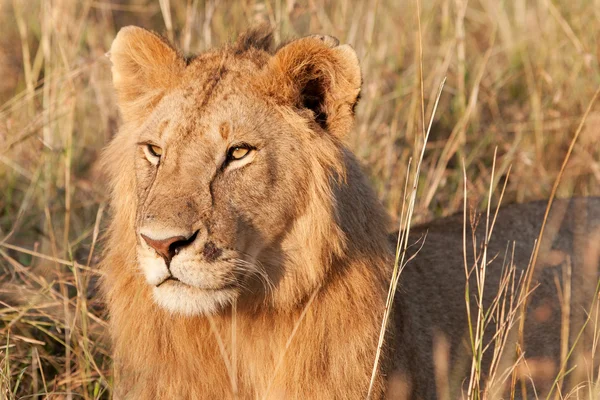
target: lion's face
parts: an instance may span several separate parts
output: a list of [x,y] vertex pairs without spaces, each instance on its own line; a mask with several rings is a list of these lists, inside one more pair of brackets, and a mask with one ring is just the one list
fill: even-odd
[[[315,179],[328,172],[341,151],[336,138],[326,130],[343,129],[344,111],[351,112],[360,84],[352,83],[351,101],[327,98],[326,94],[336,78],[334,70],[320,82],[318,76],[296,89],[289,68],[297,68],[294,51],[282,60],[263,51],[253,48],[246,48],[247,56],[234,49],[200,55],[187,65],[171,47],[154,35],[138,28],[127,28],[119,34],[111,49],[114,80],[126,125],[118,135],[127,135],[122,144],[131,148],[123,152],[133,158],[133,170],[117,172],[134,176],[135,198],[135,227],[138,267],[152,289],[155,301],[169,311],[190,315],[215,312],[241,296],[266,301],[277,290],[297,291],[298,287],[285,289],[287,275],[302,276],[300,282],[315,279],[319,274],[301,270],[310,266],[293,266],[287,261],[299,258],[302,243],[289,239],[319,234],[319,228],[299,225],[317,194],[328,190]],[[312,39],[319,52],[332,51],[331,44],[318,38]],[[337,126],[327,126],[333,115],[341,119]]]
[[[209,312],[235,298],[243,288],[255,291],[265,290],[257,283],[268,284],[269,272],[264,264],[274,254],[264,255],[263,250],[272,252],[299,211],[293,205],[305,203],[308,172],[302,145],[298,137],[290,133],[283,118],[264,112],[269,107],[259,99],[243,92],[222,94],[212,99],[214,103],[206,113],[198,113],[198,100],[202,98],[201,85],[193,81],[188,89],[194,93],[187,98],[179,91],[163,99],[152,116],[140,129],[136,153],[137,211],[138,257],[140,267],[153,290],[158,303],[170,309],[188,313]],[[295,169],[282,168],[287,165],[294,165]]]

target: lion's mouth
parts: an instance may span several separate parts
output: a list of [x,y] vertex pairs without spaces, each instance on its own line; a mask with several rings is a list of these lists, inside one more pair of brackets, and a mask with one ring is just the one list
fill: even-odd
[[230,289],[234,289],[237,285],[234,283],[229,283],[219,287],[206,287],[187,284],[176,277],[171,275],[156,285],[155,287],[158,288],[167,283],[178,285],[180,285],[205,291],[221,291]]
[[156,285],[157,288],[169,281],[174,282],[178,282],[184,285],[186,284],[182,282],[177,278],[171,275]]

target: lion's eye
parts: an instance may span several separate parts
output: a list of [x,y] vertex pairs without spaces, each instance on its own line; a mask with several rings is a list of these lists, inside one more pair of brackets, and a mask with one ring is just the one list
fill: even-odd
[[163,153],[163,149],[161,147],[151,144],[147,144],[143,147],[144,149],[145,155],[149,162],[154,165],[158,165],[158,164]]
[[162,149],[159,147],[155,145],[148,144],[148,149],[151,154],[156,157],[160,157],[162,154]]
[[240,160],[246,156],[250,153],[252,149],[248,146],[244,145],[234,147],[230,148],[228,152],[227,157],[229,161]]

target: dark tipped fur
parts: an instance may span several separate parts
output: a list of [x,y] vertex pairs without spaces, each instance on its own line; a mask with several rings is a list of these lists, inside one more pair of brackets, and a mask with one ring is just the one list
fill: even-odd
[[268,23],[263,23],[248,30],[239,36],[234,45],[234,54],[241,54],[253,49],[261,50],[270,53],[273,51],[273,29]]

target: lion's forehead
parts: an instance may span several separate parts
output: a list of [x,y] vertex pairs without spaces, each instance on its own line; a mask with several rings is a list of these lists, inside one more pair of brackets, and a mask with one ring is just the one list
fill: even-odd
[[186,141],[189,145],[191,141],[197,143],[201,142],[205,145],[213,143],[218,143],[229,140],[244,133],[256,131],[258,123],[263,119],[256,119],[257,109],[256,102],[239,93],[232,92],[223,96],[205,109],[199,109],[196,101],[186,98],[180,94],[175,93],[164,99],[155,111],[153,115],[141,129],[140,141],[158,141],[168,143],[174,141]]
[[187,142],[191,139],[200,145],[209,146],[233,139],[237,136],[243,136],[247,133],[256,133],[271,117],[272,110],[267,106],[268,100],[266,95],[261,95],[260,80],[262,65],[252,60],[226,52],[205,53],[191,61],[178,87],[165,95],[156,106],[143,131],[150,141],[152,136],[158,140]]

